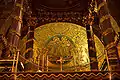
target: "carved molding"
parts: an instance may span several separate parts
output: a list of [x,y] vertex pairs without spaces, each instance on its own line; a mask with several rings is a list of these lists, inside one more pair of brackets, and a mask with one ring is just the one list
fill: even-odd
[[82,21],[84,12],[45,12],[39,11],[38,14],[39,19],[38,17],[38,19],[40,23],[41,23],[48,22],[46,23],[55,22],[68,22],[77,23],[82,25]]

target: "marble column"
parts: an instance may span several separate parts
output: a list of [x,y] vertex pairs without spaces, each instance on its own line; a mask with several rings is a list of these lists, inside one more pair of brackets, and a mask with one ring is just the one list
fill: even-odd
[[32,58],[33,54],[33,50],[34,38],[34,26],[30,26],[27,34],[27,40],[28,42],[26,44],[26,50],[28,50],[27,54],[26,52],[25,55],[26,60],[27,59]]
[[86,28],[87,37],[88,41],[87,40],[88,44],[88,50],[90,62],[90,67],[91,71],[95,71],[98,70],[98,62],[96,54],[96,50],[95,46],[94,35],[92,27],[93,29],[93,25],[98,24],[97,21],[94,20],[96,19],[95,16],[96,18],[95,12],[96,14],[95,9],[96,6],[95,5],[95,0],[91,0],[93,1],[89,4],[89,9],[88,7],[89,11],[88,13],[84,18],[83,16],[84,21],[83,19],[84,23],[84,24]]
[[[9,25],[10,25],[9,29],[5,34],[6,39],[7,41],[7,45],[3,50],[2,54],[4,57],[7,53],[8,54],[7,57],[10,56],[11,51],[13,53],[17,52],[14,50],[17,50],[19,47],[19,41],[21,33],[20,34],[22,23],[22,18],[23,4],[23,0],[16,0],[15,4],[14,5],[12,13],[10,14],[11,26],[9,23],[5,23]],[[6,27],[5,25],[4,27]]]
[[27,52],[25,54],[25,59],[29,60],[30,62],[25,63],[28,65],[26,66],[25,67],[25,71],[31,72],[29,71],[36,70],[32,68],[36,67],[35,66],[33,63],[32,65],[33,61],[33,53],[35,52],[33,52],[34,38],[34,30],[36,26],[36,18],[32,16],[32,11],[30,16],[28,16],[28,23],[27,21],[28,25],[28,30],[27,37],[26,50]]
[[90,63],[90,67],[91,71],[98,70],[98,63],[96,53],[96,51],[94,39],[94,35],[92,31],[92,25],[91,27],[88,23],[88,25],[86,25],[86,29],[88,41],[88,47],[89,55]]
[[12,23],[8,36],[8,44],[11,46],[16,48],[17,49],[19,45],[19,40],[21,33],[20,34],[22,23],[22,16],[23,4],[23,0],[16,0],[14,11],[12,15],[13,18]]

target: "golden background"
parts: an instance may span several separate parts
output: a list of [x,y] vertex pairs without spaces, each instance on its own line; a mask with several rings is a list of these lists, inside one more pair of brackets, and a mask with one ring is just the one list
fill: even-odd
[[[89,71],[90,69],[90,67],[89,62],[90,64],[89,57],[88,47],[87,38],[86,29],[83,27],[82,26],[71,23],[59,22],[55,22],[57,23],[52,23],[46,24],[36,28],[34,32],[34,38],[35,36],[34,43],[34,49],[33,47],[34,52],[33,59],[35,64],[39,64],[38,63],[37,57],[40,55],[44,54],[48,55],[48,53],[52,55],[56,53],[52,52],[52,49],[50,53],[45,51],[47,41],[51,39],[53,37],[57,35],[64,35],[70,38],[70,40],[72,40],[74,45],[76,46],[74,48],[73,46],[73,51],[71,51],[72,53],[73,58],[72,59],[69,63],[65,64],[63,64],[63,71]],[[99,70],[101,66],[103,61],[105,58],[104,51],[104,47],[100,40],[99,40],[97,36],[94,35],[96,49],[97,53],[98,61],[99,65],[98,63],[99,68]],[[58,71],[60,67],[59,66],[58,64],[54,64],[49,61],[48,64],[49,69],[52,71]],[[20,42],[24,43],[26,39],[26,37],[24,37],[24,39]],[[25,45],[24,48],[21,49],[24,53]],[[66,45],[67,45],[67,43],[63,43]],[[61,50],[57,49],[59,53],[59,51]],[[53,41],[52,39],[51,41]],[[64,55],[63,53],[62,55]]]

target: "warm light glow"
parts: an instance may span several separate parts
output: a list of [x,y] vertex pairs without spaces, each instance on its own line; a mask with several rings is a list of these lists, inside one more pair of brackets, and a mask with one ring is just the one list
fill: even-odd
[[[60,22],[56,23],[51,23],[44,25],[41,26],[35,29],[34,38],[35,36],[34,45],[34,56],[33,54],[34,63],[38,64],[38,60],[37,58],[40,54],[41,58],[39,59],[42,59],[42,55],[44,54],[48,55],[49,58],[47,59],[50,60],[46,63],[48,63],[48,69],[51,71],[60,71],[60,65],[57,63],[61,63],[56,61],[60,60],[59,59],[61,55],[62,59],[62,70],[65,71],[90,71],[90,64],[89,66],[90,60],[89,62],[88,45],[87,40],[86,29],[83,27],[75,24],[69,23]],[[100,61],[98,65],[100,69],[100,67],[105,57],[103,57],[104,55],[103,56],[104,51],[104,47],[100,41],[95,35],[95,44],[97,52],[98,60],[99,61]],[[56,53],[58,56],[58,58],[51,55],[55,55]],[[68,48],[71,47],[70,49]],[[71,54],[68,53],[70,52]],[[50,61],[52,60],[53,62]],[[70,60],[69,58],[70,56]],[[59,47],[56,47],[57,46]],[[59,54],[60,53],[62,54]],[[69,62],[66,62],[67,61]]]

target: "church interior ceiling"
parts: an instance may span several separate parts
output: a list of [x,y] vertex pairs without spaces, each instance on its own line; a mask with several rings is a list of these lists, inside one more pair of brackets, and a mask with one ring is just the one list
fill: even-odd
[[[38,0],[34,1],[34,0],[33,1],[32,6],[33,4],[32,9],[35,16],[37,13],[33,11],[41,8],[40,4],[41,6],[42,4],[42,8],[46,10],[47,9],[48,11],[52,11],[53,8],[53,11],[56,10],[55,12],[57,12],[62,11],[63,8],[64,7],[66,7],[68,11],[66,12],[77,10],[76,11],[80,10],[78,11],[81,11],[83,9],[88,8],[88,2],[92,1],[90,0],[62,0],[60,1],[57,2],[53,0],[54,3],[46,3],[50,1],[45,0],[40,0],[40,3]],[[2,31],[6,30],[1,27],[5,25],[3,25],[3,23],[8,22],[10,23],[4,26],[8,26],[11,24],[11,20],[9,19],[7,22],[6,20],[11,13],[14,2],[14,0],[1,0],[0,3],[0,14],[1,14],[0,16],[1,28],[0,30],[4,30]],[[114,1],[110,0],[107,0],[108,8],[110,12],[110,13],[112,16],[116,21],[119,26],[120,26],[119,17],[120,12],[118,11],[120,11],[118,7],[120,2],[119,1],[119,0]],[[24,25],[24,28],[23,26],[22,31],[25,32],[21,34],[24,36],[25,36],[27,31],[28,27]],[[1,33],[5,34],[5,33],[1,31]],[[32,1],[33,0],[28,0],[28,1]],[[78,9],[76,10],[76,8],[80,8]],[[119,30],[118,28],[115,30]],[[65,8],[64,9],[63,12],[64,10],[65,12]],[[58,3],[58,2],[59,2],[59,6]],[[86,5],[83,5],[84,4]],[[81,6],[78,6],[79,5]],[[7,28],[9,27],[6,27]]]
[[[9,74],[0,73],[0,79],[8,79],[8,78],[13,80],[15,74],[19,78],[24,80],[37,79],[62,79],[89,79],[93,80],[104,79],[113,79],[118,80],[114,77],[119,76],[119,80],[120,78],[120,73],[117,69],[116,65],[118,62],[118,60],[116,60],[117,48],[117,44],[120,33],[120,12],[119,8],[120,0],[96,0],[98,4],[96,10],[97,8],[98,12],[96,19],[97,24],[93,25],[93,29],[95,42],[96,51],[97,55],[98,65],[99,70],[105,65],[106,56],[111,61],[109,61],[112,68],[110,68],[117,71],[92,71],[90,71],[89,59],[88,50],[87,38],[86,33],[85,26],[83,22],[84,17],[89,13],[89,12],[88,8],[92,5],[88,5],[90,4],[92,0],[24,0],[23,8],[21,5],[14,3],[18,0],[0,0],[0,55],[5,47],[6,50],[11,48],[6,47],[8,43],[8,39],[11,35],[10,34],[14,32],[15,33],[16,32],[11,29],[11,27],[15,20],[19,21],[20,20],[18,16],[16,16],[17,12],[15,8],[17,5],[17,9],[19,6],[23,11],[23,16],[21,22],[22,22],[21,35],[16,35],[20,37],[20,52],[21,52],[19,61],[23,63],[25,63],[29,62],[33,64],[32,66],[30,65],[26,65],[32,68],[35,73],[34,72],[29,74],[29,73],[8,73]],[[33,49],[34,54],[33,55],[32,60],[29,60],[25,59],[26,47],[27,40],[27,36],[29,28],[29,24],[30,25],[33,20],[33,25],[35,29]],[[50,72],[45,72],[37,73],[39,61],[38,58],[39,54],[41,58],[42,54],[47,59],[46,55],[47,57],[48,55],[48,71],[60,71],[60,67],[62,63],[62,70],[67,71],[67,70],[72,71],[79,71],[78,73],[76,72],[54,72],[56,73]],[[19,62],[18,66],[18,70],[22,71],[23,66],[19,65],[22,64]],[[105,53],[105,49],[107,49],[108,53],[108,55],[102,54]],[[2,70],[6,72],[8,71],[4,69],[0,69],[0,71]],[[83,73],[82,71],[89,71]],[[59,62],[61,58],[62,62]],[[108,70],[109,66],[108,68],[103,70]],[[59,56],[58,58],[55,56]],[[34,20],[31,19],[34,18]],[[102,2],[105,1],[107,2]]]
[[[49,23],[56,22],[69,22],[77,24],[84,26],[83,22],[82,24],[83,17],[87,14],[88,14],[88,9],[89,5],[88,4],[92,1],[90,0],[62,0],[57,2],[53,0],[54,1],[50,3],[49,0],[35,0],[37,1],[28,0],[29,2],[33,2],[29,4],[31,8],[32,14],[33,12],[33,16],[35,16],[37,18],[36,23],[37,21],[37,25],[36,27]],[[106,16],[105,16],[100,19],[101,22],[103,20],[104,21],[103,26],[104,25],[108,27],[106,27],[101,28],[97,26],[93,27],[94,32],[99,38],[101,40],[102,35],[105,29],[107,31],[106,29],[108,28],[109,24],[108,26],[107,23],[105,21],[105,19],[109,18]],[[114,16],[111,16],[110,20],[112,21],[109,23],[115,25],[113,26],[112,26],[116,33],[120,32],[120,29],[118,25],[120,25],[113,19],[115,19]],[[26,34],[25,32],[28,30],[27,23],[26,24],[27,19],[25,18],[26,16],[25,14],[23,18],[24,23],[25,21],[24,27],[22,29],[22,36],[25,36]],[[106,37],[110,39],[111,36],[108,36],[110,37]],[[113,32],[112,34],[115,36]],[[109,43],[104,43],[107,44]],[[106,24],[104,24],[104,23],[106,23]]]

